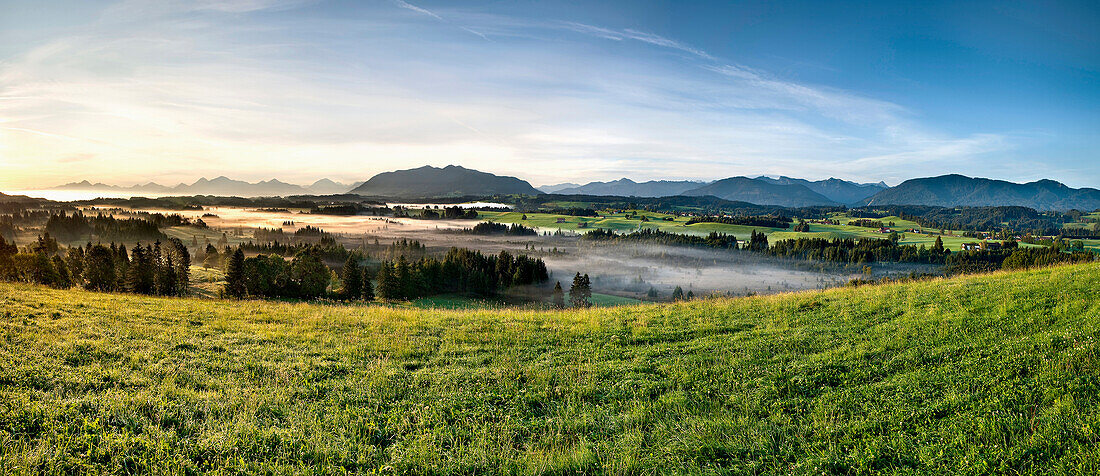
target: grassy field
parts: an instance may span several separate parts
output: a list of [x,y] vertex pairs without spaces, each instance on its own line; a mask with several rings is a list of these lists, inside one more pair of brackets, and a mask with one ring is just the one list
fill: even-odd
[[4,474],[139,473],[174,474],[516,473],[851,474],[882,473],[928,474],[1097,474],[1100,462],[1100,264],[739,299],[559,312],[501,310],[433,311],[402,308],[155,298],[0,284],[0,469]]
[[1067,223],[1064,226],[1064,228],[1090,228],[1095,224],[1089,220],[1100,220],[1100,210],[1083,216],[1081,220],[1077,222]]
[[[527,219],[523,220],[523,213],[515,212],[491,212],[479,211],[479,218],[502,223],[519,223],[529,227],[536,227],[544,231],[562,230],[583,233],[589,230],[599,228],[608,229],[620,232],[630,232],[641,227],[658,229],[669,232],[700,235],[706,235],[713,231],[734,235],[740,238],[749,236],[752,230],[768,233],[783,230],[778,228],[754,227],[713,223],[701,223],[686,225],[688,218],[647,211],[638,211],[639,216],[645,215],[650,221],[643,222],[640,218],[626,218],[626,213],[609,213],[601,210],[599,217],[582,217],[544,213],[526,213]],[[580,223],[587,223],[587,228],[581,228]],[[665,221],[664,217],[672,217],[673,221]],[[565,223],[557,223],[557,219],[563,219]]]
[[[580,217],[542,213],[526,213],[527,220],[521,219],[525,214],[517,212],[482,212],[478,213],[481,219],[504,223],[518,223],[548,231],[559,229],[581,233],[597,228],[609,229],[619,232],[630,232],[641,227],[658,229],[668,232],[699,235],[705,235],[713,231],[733,235],[742,240],[747,239],[753,230],[767,234],[772,242],[779,240],[811,237],[831,239],[838,238],[886,238],[887,234],[879,233],[877,229],[847,225],[848,221],[856,219],[843,215],[833,216],[841,225],[830,225],[811,223],[809,232],[794,232],[787,229],[710,223],[685,224],[690,218],[645,211],[637,211],[639,215],[646,215],[650,221],[644,222],[637,218],[626,218],[626,213],[614,213],[600,212],[600,217]],[[922,229],[917,223],[894,216],[877,219],[884,223],[894,222],[892,229],[900,231],[903,237],[898,243],[932,246],[938,235],[948,249],[958,251],[962,243],[971,243],[979,240],[961,236],[961,231],[946,230],[946,235],[939,235],[939,230],[925,229],[926,233],[904,233],[908,229]],[[671,217],[672,221],[665,221],[666,217]],[[561,218],[565,223],[556,223]],[[588,223],[584,229],[581,223]]]

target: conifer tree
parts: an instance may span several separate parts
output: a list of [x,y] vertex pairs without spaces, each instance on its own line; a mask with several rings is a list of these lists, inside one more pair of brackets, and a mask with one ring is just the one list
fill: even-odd
[[98,244],[89,248],[85,255],[84,276],[85,274],[85,288],[90,290],[99,291],[113,291],[117,283],[114,264],[114,256],[110,249],[100,244]]
[[393,265],[387,261],[383,261],[377,276],[378,287],[377,292],[379,298],[389,300],[393,300],[398,298],[397,293],[398,286],[393,275]]
[[242,248],[238,247],[230,256],[227,264],[225,277],[226,281],[223,291],[227,297],[239,298],[243,298],[245,294],[244,275],[244,257]]
[[[72,282],[74,286],[82,283],[83,279],[84,249],[81,246],[76,248],[70,248],[67,253],[65,258]],[[0,269],[0,278],[2,278],[3,273]],[[2,251],[0,251],[0,255],[2,255]]]
[[590,306],[589,298],[591,297],[590,281],[587,274],[583,275],[577,273],[574,278],[570,290],[570,304],[574,307],[586,307]]
[[359,257],[353,253],[346,260],[341,270],[342,295],[345,299],[354,300],[360,298],[363,291],[362,287],[363,275],[359,265]]
[[52,264],[56,274],[56,281],[53,285],[60,289],[67,289],[72,287],[71,275],[65,262],[61,257],[56,255],[52,257]]
[[369,270],[366,266],[362,268],[361,287],[361,296],[364,301],[373,301],[375,298],[374,291]]
[[555,285],[552,296],[552,303],[555,308],[561,309],[565,307],[564,296],[564,291],[559,280]]
[[672,294],[672,299],[675,301],[679,301],[684,299],[684,294],[683,290],[680,286],[676,286]]

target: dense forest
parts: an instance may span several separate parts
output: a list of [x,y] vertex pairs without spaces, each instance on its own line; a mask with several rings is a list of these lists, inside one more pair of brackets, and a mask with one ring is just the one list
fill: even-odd
[[494,256],[463,248],[451,248],[442,259],[426,256],[414,261],[408,261],[403,255],[396,260],[382,262],[377,275],[377,295],[381,298],[395,300],[406,300],[446,293],[467,293],[480,296],[490,296],[508,287],[544,283],[550,278],[543,260],[522,255],[514,256],[506,251]]
[[715,248],[732,249],[737,249],[737,240],[735,236],[716,232],[712,232],[705,237],[701,236],[672,233],[650,228],[646,228],[623,234],[618,234],[611,230],[599,229],[594,229],[582,235],[582,239],[594,241],[640,242],[664,245],[699,246]]
[[538,234],[535,229],[519,224],[506,225],[501,223],[491,222],[479,222],[471,228],[466,228],[461,231],[464,233],[482,235],[489,235],[496,234],[516,236],[533,236]]
[[109,292],[129,292],[141,294],[173,296],[185,294],[189,285],[191,257],[187,247],[178,239],[169,239],[165,242],[157,241],[150,245],[135,244],[129,252],[124,245],[89,244],[69,249],[62,255],[60,245],[47,233],[22,250],[0,237],[0,280],[29,282],[59,288],[82,287],[89,290]]
[[738,215],[736,216],[693,216],[685,224],[690,225],[697,223],[718,223],[725,224],[786,229],[789,228],[792,222],[791,218],[783,216],[755,216]]

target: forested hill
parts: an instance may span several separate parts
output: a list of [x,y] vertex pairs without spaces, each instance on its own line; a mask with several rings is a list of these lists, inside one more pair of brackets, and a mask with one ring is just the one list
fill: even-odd
[[402,198],[421,198],[475,196],[506,195],[514,194],[535,195],[542,193],[527,182],[514,177],[500,176],[458,166],[451,165],[441,168],[428,166],[412,169],[380,173],[354,189],[350,193],[366,196]]
[[1026,183],[1017,183],[981,178],[973,178],[955,174],[923,178],[908,180],[894,187],[882,191],[867,199],[864,203],[872,205],[928,205],[946,207],[969,206],[1020,206],[1043,210],[1090,210],[1100,209],[1100,190],[1089,188],[1074,189],[1054,180],[1042,180]]

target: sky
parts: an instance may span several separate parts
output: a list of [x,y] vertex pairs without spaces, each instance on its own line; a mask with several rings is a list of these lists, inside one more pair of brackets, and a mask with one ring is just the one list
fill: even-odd
[[167,185],[221,175],[252,181],[274,178],[303,184],[325,177],[350,183],[387,170],[454,164],[544,184],[629,178],[711,180],[740,175],[784,175],[812,179],[837,178],[894,185],[909,178],[955,173],[1023,182],[1049,177],[1075,187],[1100,187],[1100,2],[784,2],[379,0],[375,1],[245,0],[100,1],[0,0],[0,190],[35,189],[83,179],[125,185],[153,181]]

